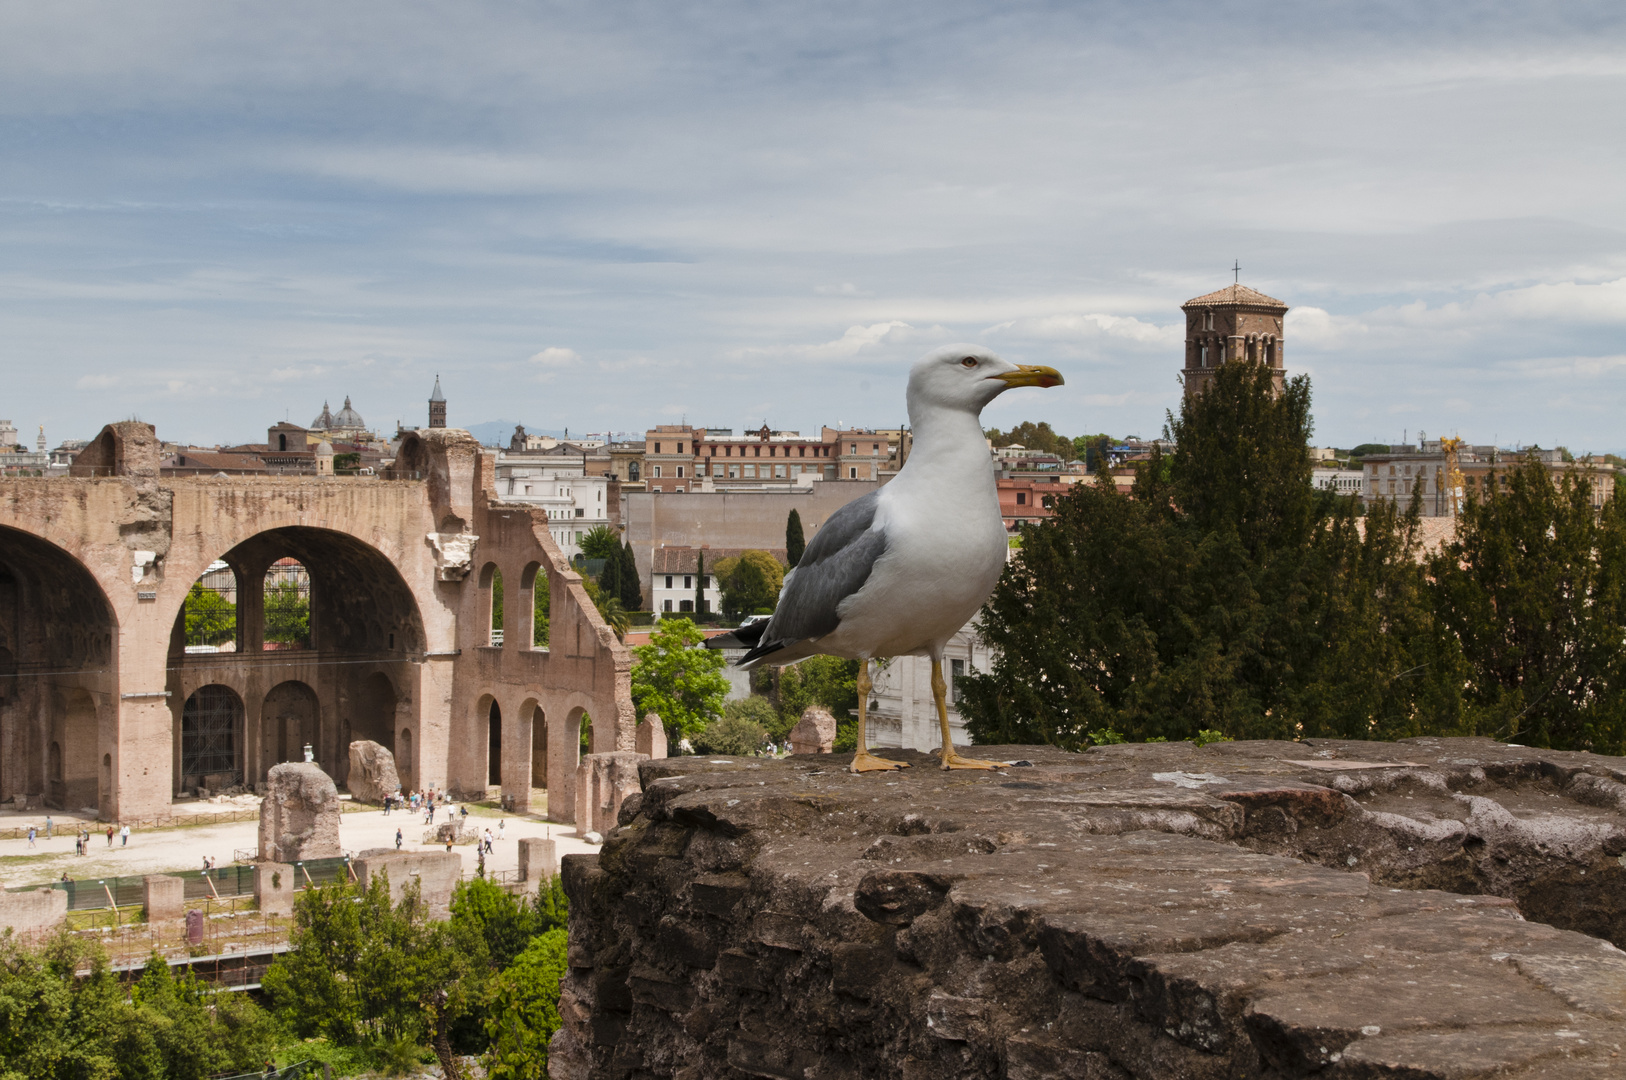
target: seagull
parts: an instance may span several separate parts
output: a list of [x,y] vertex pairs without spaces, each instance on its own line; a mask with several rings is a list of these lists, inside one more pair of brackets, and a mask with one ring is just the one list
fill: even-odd
[[797,566],[786,576],[773,616],[707,642],[713,648],[748,647],[737,667],[784,666],[818,653],[859,660],[857,752],[851,766],[852,772],[886,771],[908,766],[870,754],[866,734],[870,660],[919,654],[931,658],[931,684],[942,731],[942,769],[991,769],[1005,764],[959,756],[951,741],[942,668],[943,648],[986,601],[1005,566],[1008,544],[980,417],[981,409],[1011,387],[1053,387],[1065,381],[1053,367],[1011,364],[981,346],[960,344],[935,349],[912,366],[907,389],[907,406],[914,442],[906,464],[889,483],[835,511],[810,542]]

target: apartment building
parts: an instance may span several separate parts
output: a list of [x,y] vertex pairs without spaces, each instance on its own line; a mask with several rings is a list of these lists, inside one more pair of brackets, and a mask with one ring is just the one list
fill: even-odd
[[[1382,502],[1397,503],[1401,509],[1409,506],[1414,493],[1422,495],[1422,512],[1425,517],[1450,517],[1445,453],[1438,440],[1425,440],[1420,445],[1392,444],[1388,453],[1368,454],[1361,462],[1361,497],[1368,507]],[[1597,457],[1565,462],[1560,450],[1503,450],[1491,445],[1464,446],[1458,450],[1458,465],[1463,477],[1463,496],[1489,497],[1508,484],[1509,474],[1518,468],[1526,454],[1533,454],[1548,467],[1556,483],[1567,471],[1587,471],[1593,485],[1591,496],[1594,507],[1600,508],[1613,493],[1618,469]]]

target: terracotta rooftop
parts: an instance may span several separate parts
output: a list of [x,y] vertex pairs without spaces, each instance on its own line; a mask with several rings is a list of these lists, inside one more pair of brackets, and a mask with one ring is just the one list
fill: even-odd
[[1289,306],[1281,301],[1239,284],[1234,284],[1220,290],[1188,300],[1181,308],[1197,306],[1243,305],[1273,307],[1286,311]]

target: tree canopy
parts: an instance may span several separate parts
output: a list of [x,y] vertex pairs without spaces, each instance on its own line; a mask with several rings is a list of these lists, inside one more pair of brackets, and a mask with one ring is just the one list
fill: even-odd
[[723,612],[729,617],[736,618],[745,615],[771,613],[776,604],[783,583],[784,569],[773,555],[763,550],[747,550],[739,556],[720,559],[712,568],[721,592]]
[[1065,460],[1072,460],[1078,455],[1073,440],[1056,433],[1048,422],[1023,421],[1006,432],[996,428],[988,429],[985,433],[993,446],[997,448],[1018,444],[1027,449],[1053,455]]
[[638,714],[656,712],[665,723],[669,737],[675,740],[700,732],[713,718],[721,715],[730,684],[721,672],[727,661],[721,652],[704,648],[705,635],[687,618],[662,618],[656,625],[648,644],[636,646],[632,649],[636,662],[631,674],[631,691]]
[[788,567],[793,568],[797,566],[805,550],[806,546],[802,524],[799,513],[795,507],[788,512],[786,528],[786,546]]
[[1115,731],[1133,738],[1187,738],[1207,729],[1241,737],[1393,737],[1462,727],[1462,663],[1427,601],[1417,533],[1418,506],[1401,515],[1380,508],[1358,525],[1352,501],[1310,487],[1310,387],[1302,376],[1274,394],[1269,370],[1241,364],[1222,366],[1205,391],[1189,399],[1168,425],[1177,449],[1139,465],[1133,497],[1118,494],[1105,474],[1058,500],[1052,520],[1023,528],[1021,549],[979,617],[983,635],[998,651],[991,673],[969,673],[960,686],[969,729],[978,742],[1048,742],[1075,747],[1089,743],[1092,731]]

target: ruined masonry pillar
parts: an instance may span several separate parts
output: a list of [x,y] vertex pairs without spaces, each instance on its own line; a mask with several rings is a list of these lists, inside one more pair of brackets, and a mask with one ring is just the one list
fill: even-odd
[[182,918],[184,911],[184,882],[182,878],[165,875],[148,875],[143,880],[143,891],[145,915],[149,923]]
[[516,707],[510,712],[510,703],[502,702],[503,725],[500,764],[500,785],[503,798],[511,812],[520,813],[529,811],[532,785],[532,741],[534,737],[532,716],[520,716],[521,709]]
[[256,902],[262,915],[291,915],[296,887],[296,868],[289,864],[274,862],[261,862],[254,865],[253,874],[253,886]]
[[558,862],[555,842],[551,839],[527,837],[518,840],[519,867],[521,880],[525,883],[525,891],[532,894],[545,885],[558,871]]

